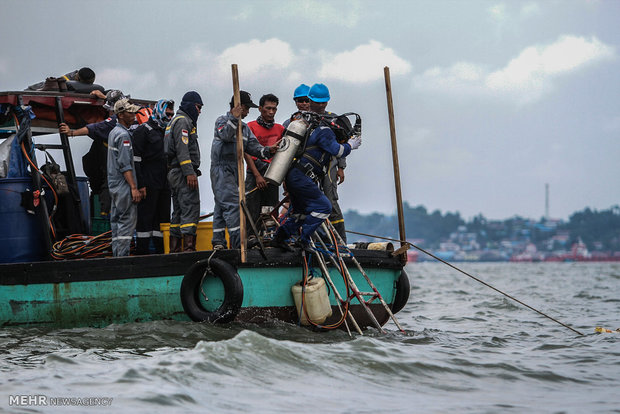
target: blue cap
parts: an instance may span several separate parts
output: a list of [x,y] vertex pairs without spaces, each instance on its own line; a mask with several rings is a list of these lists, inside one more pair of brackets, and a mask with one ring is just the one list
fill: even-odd
[[323,84],[317,83],[312,86],[308,92],[308,96],[312,101],[317,102],[327,102],[330,100],[330,96],[328,88]]
[[300,97],[306,97],[308,96],[308,92],[311,88],[307,85],[305,84],[301,84],[294,90],[294,94],[293,99]]

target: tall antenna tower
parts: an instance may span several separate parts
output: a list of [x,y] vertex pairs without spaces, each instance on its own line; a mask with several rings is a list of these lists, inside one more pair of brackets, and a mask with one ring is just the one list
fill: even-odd
[[547,182],[545,185],[545,219],[549,220],[549,185]]

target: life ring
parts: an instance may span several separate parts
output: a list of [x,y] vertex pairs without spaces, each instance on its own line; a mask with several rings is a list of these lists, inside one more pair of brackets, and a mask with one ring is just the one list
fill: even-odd
[[405,270],[401,270],[401,274],[396,282],[396,292],[393,303],[392,302],[391,310],[394,314],[400,311],[406,304],[409,298],[411,288],[409,279],[407,274]]
[[[227,323],[233,321],[240,309],[243,299],[243,285],[241,279],[233,266],[225,261],[218,259],[202,260],[195,263],[189,268],[182,281],[180,293],[183,307],[187,315],[194,321],[198,322],[221,323]],[[220,306],[214,310],[206,310],[201,302],[202,289],[201,286],[207,271],[222,282],[224,289],[224,299]]]

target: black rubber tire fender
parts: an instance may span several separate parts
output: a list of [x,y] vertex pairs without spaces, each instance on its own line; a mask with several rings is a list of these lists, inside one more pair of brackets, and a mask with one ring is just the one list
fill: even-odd
[[403,269],[396,283],[396,293],[391,307],[391,311],[395,314],[404,308],[409,298],[411,288],[409,279],[407,274],[404,269]]
[[[211,259],[209,264],[209,260],[200,260],[193,264],[188,270],[183,279],[180,292],[182,304],[186,313],[192,320],[197,322],[222,323],[228,323],[233,321],[239,312],[242,304],[244,292],[242,282],[234,266],[220,259]],[[203,276],[209,265],[210,265],[210,272],[221,280],[223,284],[225,292],[224,300],[220,307],[214,311],[209,311],[205,310],[200,301],[201,289],[201,283]]]

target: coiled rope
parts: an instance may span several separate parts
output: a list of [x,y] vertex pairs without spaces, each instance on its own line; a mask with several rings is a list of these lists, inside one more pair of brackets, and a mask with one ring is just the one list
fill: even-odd
[[107,257],[112,255],[111,242],[111,230],[96,236],[91,236],[79,234],[70,235],[64,239],[53,244],[51,255],[55,260],[81,259],[103,257]]

